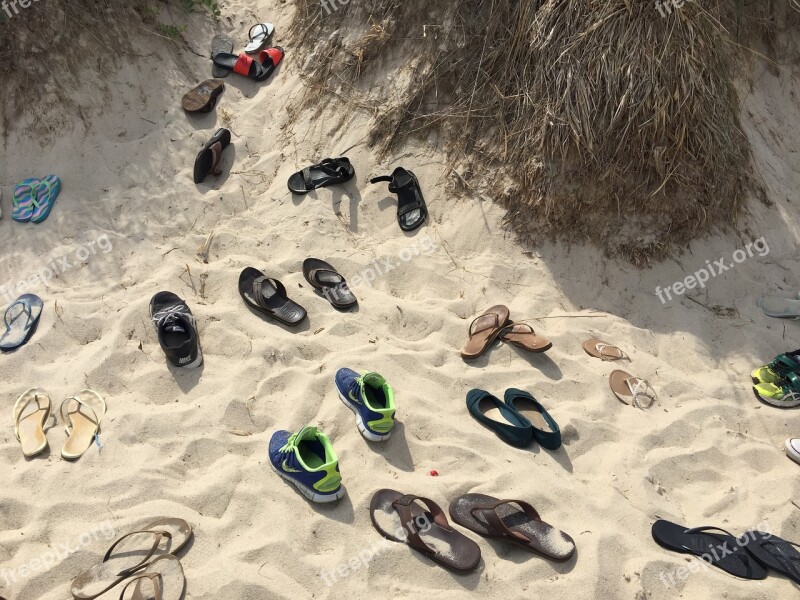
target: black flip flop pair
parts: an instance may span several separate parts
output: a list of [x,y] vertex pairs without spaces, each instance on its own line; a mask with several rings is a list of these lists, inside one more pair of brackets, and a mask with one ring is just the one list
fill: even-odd
[[800,553],[796,544],[769,533],[756,530],[749,531],[737,538],[729,532],[723,529],[709,526],[689,528],[664,520],[657,520],[652,527],[652,536],[657,543],[666,549],[699,557],[705,562],[741,579],[758,580],[765,579],[770,569],[790,579],[796,583],[800,583]]
[[[239,292],[248,307],[260,314],[270,317],[288,326],[297,326],[307,318],[307,310],[289,298],[285,287],[279,280],[267,277],[264,273],[252,267],[247,267],[241,272],[239,280]],[[307,281],[329,301],[331,305],[340,310],[345,310],[357,305],[357,299],[350,290],[344,277],[338,273],[332,265],[320,259],[310,258],[303,263],[303,272]]]
[[225,128],[220,128],[204,146],[197,156],[195,161],[194,170],[194,182],[197,184],[203,182],[208,175],[220,176],[222,172],[220,166],[223,151],[231,144],[231,132]]
[[[397,219],[401,229],[407,232],[413,231],[421,226],[427,218],[428,210],[418,180],[414,173],[401,167],[397,167],[391,175],[376,177],[370,180],[370,183],[389,182],[389,191],[398,195]],[[293,174],[288,181],[288,188],[293,194],[303,195],[315,189],[343,183],[352,179],[355,175],[355,171],[350,161],[347,157],[334,158],[325,158],[321,163],[309,166]]]

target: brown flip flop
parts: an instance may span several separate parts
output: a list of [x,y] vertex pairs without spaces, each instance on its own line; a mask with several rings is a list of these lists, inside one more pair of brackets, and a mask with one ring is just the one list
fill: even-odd
[[382,489],[375,493],[370,503],[370,516],[375,529],[384,537],[393,541],[406,544],[442,566],[458,571],[469,571],[477,567],[481,559],[480,548],[476,543],[451,527],[444,513],[436,503],[427,498],[411,495],[404,495],[394,490]]
[[599,358],[605,361],[613,361],[628,358],[622,350],[618,347],[596,338],[590,338],[583,343],[583,347],[587,354],[594,357]]
[[[640,409],[650,408],[657,399],[655,391],[646,380],[635,377],[624,371],[616,370],[609,375],[609,384],[612,391],[622,403],[632,405]],[[646,406],[642,406],[641,398],[649,401]]]
[[462,358],[467,359],[474,359],[484,354],[491,345],[497,338],[504,326],[509,322],[510,312],[506,306],[501,305],[497,305],[490,308],[472,322],[469,329],[469,340],[461,351]]
[[183,96],[181,105],[184,110],[191,113],[197,112],[208,113],[215,107],[218,98],[224,90],[224,83],[218,79],[210,79],[204,81],[188,92]]
[[526,350],[535,353],[542,353],[552,348],[552,343],[544,337],[537,335],[532,327],[526,323],[515,323],[511,322],[502,329],[499,336],[502,341],[509,343]]
[[572,557],[576,549],[574,540],[567,534],[542,521],[538,513],[529,503],[518,500],[502,500],[486,495],[473,493],[460,496],[451,502],[449,509],[450,515],[454,522],[485,537],[506,540],[525,547],[556,561],[566,561]]
[[[16,439],[20,442],[24,457],[32,457],[42,452],[49,446],[45,434],[45,425],[51,415],[51,400],[45,391],[39,388],[35,388],[26,391],[16,401],[13,410],[14,432]],[[37,409],[23,416],[24,411],[35,401]]]
[[106,552],[102,562],[85,571],[73,580],[71,592],[75,600],[93,600],[122,581],[146,567],[160,557],[179,552],[192,537],[192,528],[185,520],[174,518],[159,518],[148,525],[119,537]]
[[149,564],[144,571],[136,574],[127,582],[120,595],[120,600],[125,600],[125,593],[135,583],[131,600],[181,600],[186,586],[185,576],[180,561],[172,555],[165,555],[156,559]]

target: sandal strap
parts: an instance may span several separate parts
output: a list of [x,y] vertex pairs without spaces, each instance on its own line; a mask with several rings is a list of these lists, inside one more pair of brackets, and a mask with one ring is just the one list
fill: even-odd
[[418,200],[407,203],[398,208],[397,215],[399,217],[404,215],[415,210],[421,210],[424,208],[424,204]]
[[[501,331],[500,334],[501,339],[510,334],[530,334],[535,335],[535,331],[532,326],[527,323],[523,323],[515,322],[505,326]],[[517,326],[521,326],[525,327],[529,330],[525,332],[515,332],[513,328]]]
[[[621,349],[616,346],[602,342],[598,342],[595,346],[596,351],[600,354],[603,359],[615,360],[624,358],[624,354]],[[603,352],[611,348],[611,353]]]
[[263,308],[269,310],[274,308],[267,303],[262,292],[264,283],[265,281],[269,281],[277,290],[277,295],[282,298],[288,298],[288,296],[284,285],[278,280],[264,276],[254,279],[252,289],[254,297],[258,305]]
[[171,539],[172,535],[168,531],[154,530],[141,530],[131,532],[120,537],[113,543],[104,556],[103,562],[108,561],[115,547],[123,540],[134,535],[145,534],[154,536],[154,543],[145,557],[138,563],[134,566],[123,570],[116,575],[122,577],[126,577],[134,573],[145,565],[155,553],[164,537]]
[[[499,319],[499,315],[496,313],[484,313],[473,320],[470,325],[469,332],[469,336],[471,337],[478,334],[493,328],[499,327],[500,324]],[[486,319],[488,317],[493,317],[493,324],[477,329],[473,330],[473,328],[478,321],[482,319]]]
[[[8,332],[11,328],[11,324],[24,313],[27,313],[29,320],[26,329],[30,327],[33,321],[32,311],[29,303],[24,300],[17,300],[6,309],[4,316],[4,323]],[[23,312],[15,318],[12,318],[10,323],[9,321],[9,316],[13,308],[18,305],[23,306]]]
[[[632,402],[635,407],[640,409],[649,408],[655,402],[656,398],[655,390],[652,387],[646,380],[634,377],[624,380],[631,393],[633,398]],[[643,396],[651,401],[644,408],[639,401],[639,396]]]
[[434,522],[444,529],[451,530],[450,525],[442,509],[433,501],[427,498],[414,495],[405,495],[393,502],[392,505],[398,513],[403,527],[407,533],[409,545],[426,554],[436,554],[435,550],[427,545],[420,537],[414,525],[414,518],[411,511],[411,506],[416,501],[423,503],[434,518]]
[[[67,398],[61,403],[60,410],[61,417],[64,422],[67,435],[71,435],[72,423],[71,414],[80,413],[80,405],[88,408],[94,418],[93,422],[97,427],[99,429],[100,418],[91,406],[77,396],[74,396]],[[73,413],[65,412],[65,409],[73,399],[79,404],[78,410]],[[81,414],[91,420],[90,416],[82,413]]]
[[[344,283],[344,279],[342,275],[338,272],[327,269],[312,269],[309,273],[309,278],[321,285],[326,286],[335,286],[340,285]],[[324,274],[326,273],[336,277],[335,278],[339,281],[336,283],[328,282],[324,282],[320,281],[319,276],[320,274]]]
[[222,174],[220,167],[222,156],[222,143],[218,141],[211,145],[209,149],[211,150],[213,159],[211,169],[211,175],[218,176]]
[[161,574],[157,573],[144,573],[139,575],[132,577],[127,583],[121,591],[120,600],[124,600],[124,596],[129,587],[134,583],[138,583],[143,579],[149,579],[152,583],[154,591],[154,600],[163,600],[163,580]]
[[486,521],[494,527],[504,535],[523,542],[528,543],[531,539],[519,532],[511,529],[505,524],[500,516],[497,512],[497,508],[502,505],[511,504],[517,505],[522,508],[524,513],[532,520],[542,522],[541,518],[539,514],[532,505],[524,501],[516,500],[506,499],[488,505],[476,506],[469,511],[475,517],[475,512],[479,511]]
[[[262,34],[266,37],[269,33],[269,29],[267,28],[266,24],[262,23],[257,23],[251,27],[248,33],[248,37],[250,42],[254,41],[256,36]],[[254,35],[252,31],[257,28],[261,29]]]

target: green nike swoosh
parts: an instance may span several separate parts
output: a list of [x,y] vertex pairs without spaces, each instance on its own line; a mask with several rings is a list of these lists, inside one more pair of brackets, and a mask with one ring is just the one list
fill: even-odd
[[349,395],[350,399],[355,402],[355,403],[360,404],[360,400],[353,396],[353,392],[351,391],[350,390]]
[[287,465],[287,461],[285,459],[282,464],[282,467],[284,471],[298,473],[302,471],[295,469]]

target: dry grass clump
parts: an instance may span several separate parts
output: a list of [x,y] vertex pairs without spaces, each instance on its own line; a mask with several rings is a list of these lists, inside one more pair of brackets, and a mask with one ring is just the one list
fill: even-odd
[[716,227],[735,224],[748,182],[749,148],[738,119],[738,101],[731,82],[737,44],[724,23],[735,22],[731,11],[690,2],[664,19],[651,2],[624,0],[440,1],[352,0],[327,16],[317,0],[299,0],[294,33],[310,52],[306,65],[311,103],[328,92],[376,113],[371,142],[386,151],[408,136],[434,127],[446,132],[451,158],[463,181],[507,205],[509,221],[523,238],[533,241],[547,235],[574,241],[589,239],[601,245],[609,254],[620,254],[637,263],[664,256],[673,248]]

